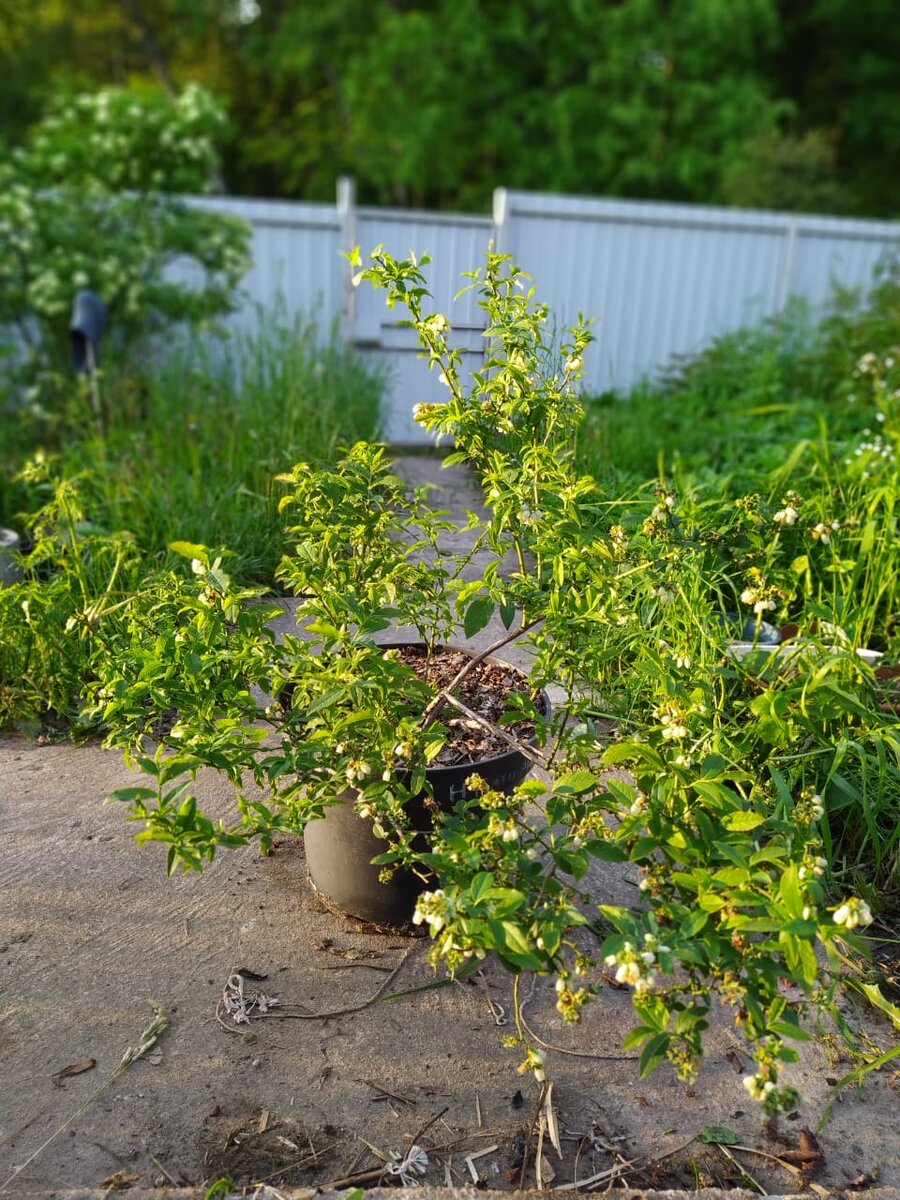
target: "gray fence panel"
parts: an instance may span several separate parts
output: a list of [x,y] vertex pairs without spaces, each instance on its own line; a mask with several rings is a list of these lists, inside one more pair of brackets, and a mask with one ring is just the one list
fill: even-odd
[[342,223],[337,209],[332,205],[202,197],[193,202],[207,209],[240,217],[251,223],[253,266],[243,281],[244,303],[228,324],[236,332],[256,332],[260,313],[280,311],[288,321],[300,314],[315,316],[324,336],[341,314],[343,301],[342,282]]
[[[299,314],[315,318],[324,337],[339,318],[345,340],[385,368],[390,376],[382,435],[396,443],[427,440],[411,418],[415,402],[442,402],[447,392],[421,359],[414,335],[398,327],[399,313],[387,310],[384,294],[367,285],[351,288],[351,268],[342,254],[358,244],[366,256],[380,243],[395,257],[431,255],[426,271],[435,309],[448,314],[466,370],[482,362],[483,316],[473,295],[453,299],[465,282],[461,273],[481,267],[489,241],[512,256],[535,278],[538,298],[548,303],[560,330],[582,314],[596,319],[596,341],[586,356],[585,390],[626,389],[679,355],[696,352],[717,337],[779,311],[793,293],[819,305],[828,298],[835,283],[866,288],[887,247],[897,248],[900,228],[897,223],[659,203],[544,195],[498,189],[492,217],[355,207],[351,181],[342,180],[335,205],[224,198],[192,198],[190,203],[242,217],[252,223],[254,265],[243,282],[243,305],[229,322],[235,331],[255,331],[260,308],[292,321]],[[172,272],[190,282],[191,272],[181,263]]]
[[494,196],[498,247],[511,254],[537,281],[539,297],[548,303],[561,325],[571,324],[580,312],[597,318],[597,339],[586,357],[585,389],[628,388],[676,355],[693,353],[723,334],[777,312],[790,294],[801,294],[817,305],[828,298],[835,280],[852,287],[871,282],[873,266],[898,236],[897,224],[682,205],[552,196],[500,191]]
[[789,290],[808,299],[813,304],[825,303],[832,293],[835,284],[853,288],[865,288],[871,285],[875,269],[891,245],[896,247],[899,236],[897,226],[886,222],[881,223],[798,218]]

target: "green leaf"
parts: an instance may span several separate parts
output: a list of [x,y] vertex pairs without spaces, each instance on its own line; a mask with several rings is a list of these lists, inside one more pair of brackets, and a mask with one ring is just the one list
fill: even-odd
[[627,1051],[633,1049],[640,1045],[654,1030],[644,1024],[633,1028],[626,1036],[622,1044],[622,1050]]
[[129,804],[133,804],[136,800],[148,800],[156,797],[156,792],[152,789],[141,787],[128,787],[115,790],[107,797],[107,801],[117,801]]
[[473,878],[469,888],[469,896],[472,903],[479,903],[491,888],[493,884],[493,875],[489,872],[480,872]]
[[874,1007],[886,1015],[898,1031],[900,1031],[900,1006],[889,1001],[882,993],[879,986],[874,984],[858,984],[859,989]]
[[768,1029],[780,1036],[790,1038],[796,1040],[811,1040],[811,1034],[800,1026],[787,1020],[777,1020],[769,1023]]
[[567,773],[558,778],[554,785],[554,793],[581,795],[597,787],[598,779],[594,773],[586,770],[576,770]]
[[590,855],[599,860],[609,862],[622,862],[627,860],[627,854],[612,842],[601,839],[592,839],[585,844],[585,848]]
[[687,939],[693,938],[703,930],[709,919],[709,912],[698,911],[691,914],[691,915],[682,927],[682,934]]
[[665,1033],[660,1033],[648,1041],[641,1053],[639,1061],[639,1077],[644,1078],[665,1060],[670,1042],[670,1036]]
[[532,952],[532,948],[519,927],[512,922],[504,920],[499,923],[503,930],[506,947],[518,954],[529,956]]
[[499,610],[500,619],[505,629],[510,629],[515,618],[516,612],[516,604],[511,601],[505,600],[500,603]]
[[466,638],[471,638],[487,626],[493,615],[495,606],[493,599],[488,596],[478,596],[471,602],[466,611],[464,619],[464,630]]
[[747,810],[730,813],[724,818],[723,823],[728,830],[734,832],[745,832],[753,830],[763,823],[766,819],[764,815]]
[[208,548],[201,544],[197,544],[184,541],[173,541],[168,544],[168,548],[175,553],[183,557],[190,559],[201,559],[205,558],[208,552]]
[[696,1134],[699,1141],[709,1144],[737,1145],[742,1143],[742,1137],[734,1131],[722,1126],[708,1126],[703,1128]]
[[791,864],[782,873],[779,889],[779,895],[789,915],[794,918],[801,917],[806,901],[800,885],[799,874],[799,868],[797,864]]
[[735,887],[748,881],[750,876],[749,872],[746,868],[732,867],[728,867],[717,871],[713,877],[716,881],[728,887]]

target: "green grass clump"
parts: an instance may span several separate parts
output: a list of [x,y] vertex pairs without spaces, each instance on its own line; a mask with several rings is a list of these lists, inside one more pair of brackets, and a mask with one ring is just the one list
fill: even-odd
[[259,334],[223,346],[188,345],[135,369],[110,362],[92,388],[90,381],[73,381],[64,405],[49,412],[11,388],[0,400],[6,435],[0,447],[0,523],[20,531],[24,549],[22,581],[0,589],[0,728],[71,730],[78,727],[85,691],[96,674],[97,662],[128,601],[175,563],[169,544],[180,540],[228,549],[228,572],[239,584],[271,588],[282,551],[282,524],[276,512],[281,488],[276,477],[302,459],[321,466],[335,459],[340,446],[377,435],[382,384],[334,335],[324,343],[312,321],[290,325],[261,313]]
[[611,392],[587,399],[587,418],[579,438],[579,457],[584,469],[618,488],[646,480],[677,463],[686,472],[714,473],[727,481],[733,495],[755,485],[761,473],[779,468],[789,444],[818,436],[824,421],[832,439],[843,440],[864,429],[871,417],[858,394],[855,366],[865,354],[888,355],[900,342],[900,262],[892,259],[885,264],[868,295],[836,289],[826,311],[817,318],[806,303],[795,299],[782,313],[755,326],[726,335],[695,356],[675,359],[653,382],[647,380],[627,394]]
[[[13,476],[25,461],[39,451],[58,454],[57,475],[80,478],[80,493],[87,520],[104,531],[129,531],[148,566],[166,558],[168,542],[179,539],[227,547],[235,553],[229,565],[237,579],[270,583],[282,549],[275,477],[302,459],[318,464],[333,460],[339,446],[377,434],[382,382],[333,336],[323,343],[314,322],[298,322],[291,326],[260,313],[260,333],[222,346],[191,345],[142,365],[140,373],[111,366],[102,374],[95,394],[87,383],[73,384],[67,405],[53,413],[24,406],[10,423],[10,437],[2,452],[0,478]],[[0,521],[18,525],[17,512],[35,505],[23,487],[7,481],[0,491]]]

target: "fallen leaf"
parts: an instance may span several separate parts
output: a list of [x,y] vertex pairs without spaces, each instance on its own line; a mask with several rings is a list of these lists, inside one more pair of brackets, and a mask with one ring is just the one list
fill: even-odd
[[809,1153],[821,1155],[821,1150],[818,1142],[812,1131],[805,1127],[799,1130],[799,1142],[800,1150]]
[[741,1059],[737,1053],[733,1050],[728,1050],[725,1056],[726,1060],[730,1064],[737,1074],[742,1075],[744,1074],[744,1067]]
[[267,979],[269,975],[256,973],[249,969],[241,967],[239,967],[234,973],[239,975],[246,980],[251,981],[262,981]]
[[88,1058],[77,1063],[68,1065],[51,1076],[53,1083],[57,1086],[62,1087],[65,1079],[81,1074],[96,1067],[96,1060],[93,1058]]
[[737,1145],[741,1143],[742,1139],[740,1135],[726,1127],[716,1126],[709,1126],[701,1129],[697,1135],[698,1140],[708,1144]]
[[101,1181],[98,1185],[100,1189],[115,1190],[123,1190],[129,1188],[140,1180],[140,1175],[136,1174],[130,1174],[123,1171],[117,1171],[116,1173]]

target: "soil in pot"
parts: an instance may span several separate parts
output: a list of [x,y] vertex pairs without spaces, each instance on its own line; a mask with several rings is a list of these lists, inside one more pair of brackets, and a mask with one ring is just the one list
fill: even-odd
[[[323,819],[310,822],[304,834],[310,881],[328,905],[367,922],[396,929],[409,926],[418,897],[429,882],[411,871],[397,871],[388,884],[379,880],[380,867],[372,865],[372,858],[384,852],[386,843],[374,835],[371,822],[358,816],[354,807],[355,793],[350,789],[339,802],[329,807]],[[412,828],[426,833],[433,823],[428,807],[446,810],[469,795],[466,781],[476,773],[492,787],[510,793],[529,773],[532,762],[494,731],[448,704],[437,716],[449,732],[448,740],[426,773],[431,797],[418,797],[406,808]],[[507,696],[517,691],[528,697],[533,694],[524,676],[514,668],[493,658],[474,665],[452,693],[463,705],[494,726],[508,709]],[[423,645],[390,646],[400,652],[401,659],[437,691],[450,684],[471,655],[464,650],[439,646],[429,658]],[[505,728],[516,740],[526,744],[534,738],[534,722],[523,720]],[[549,700],[542,694],[540,707],[549,714]]]

